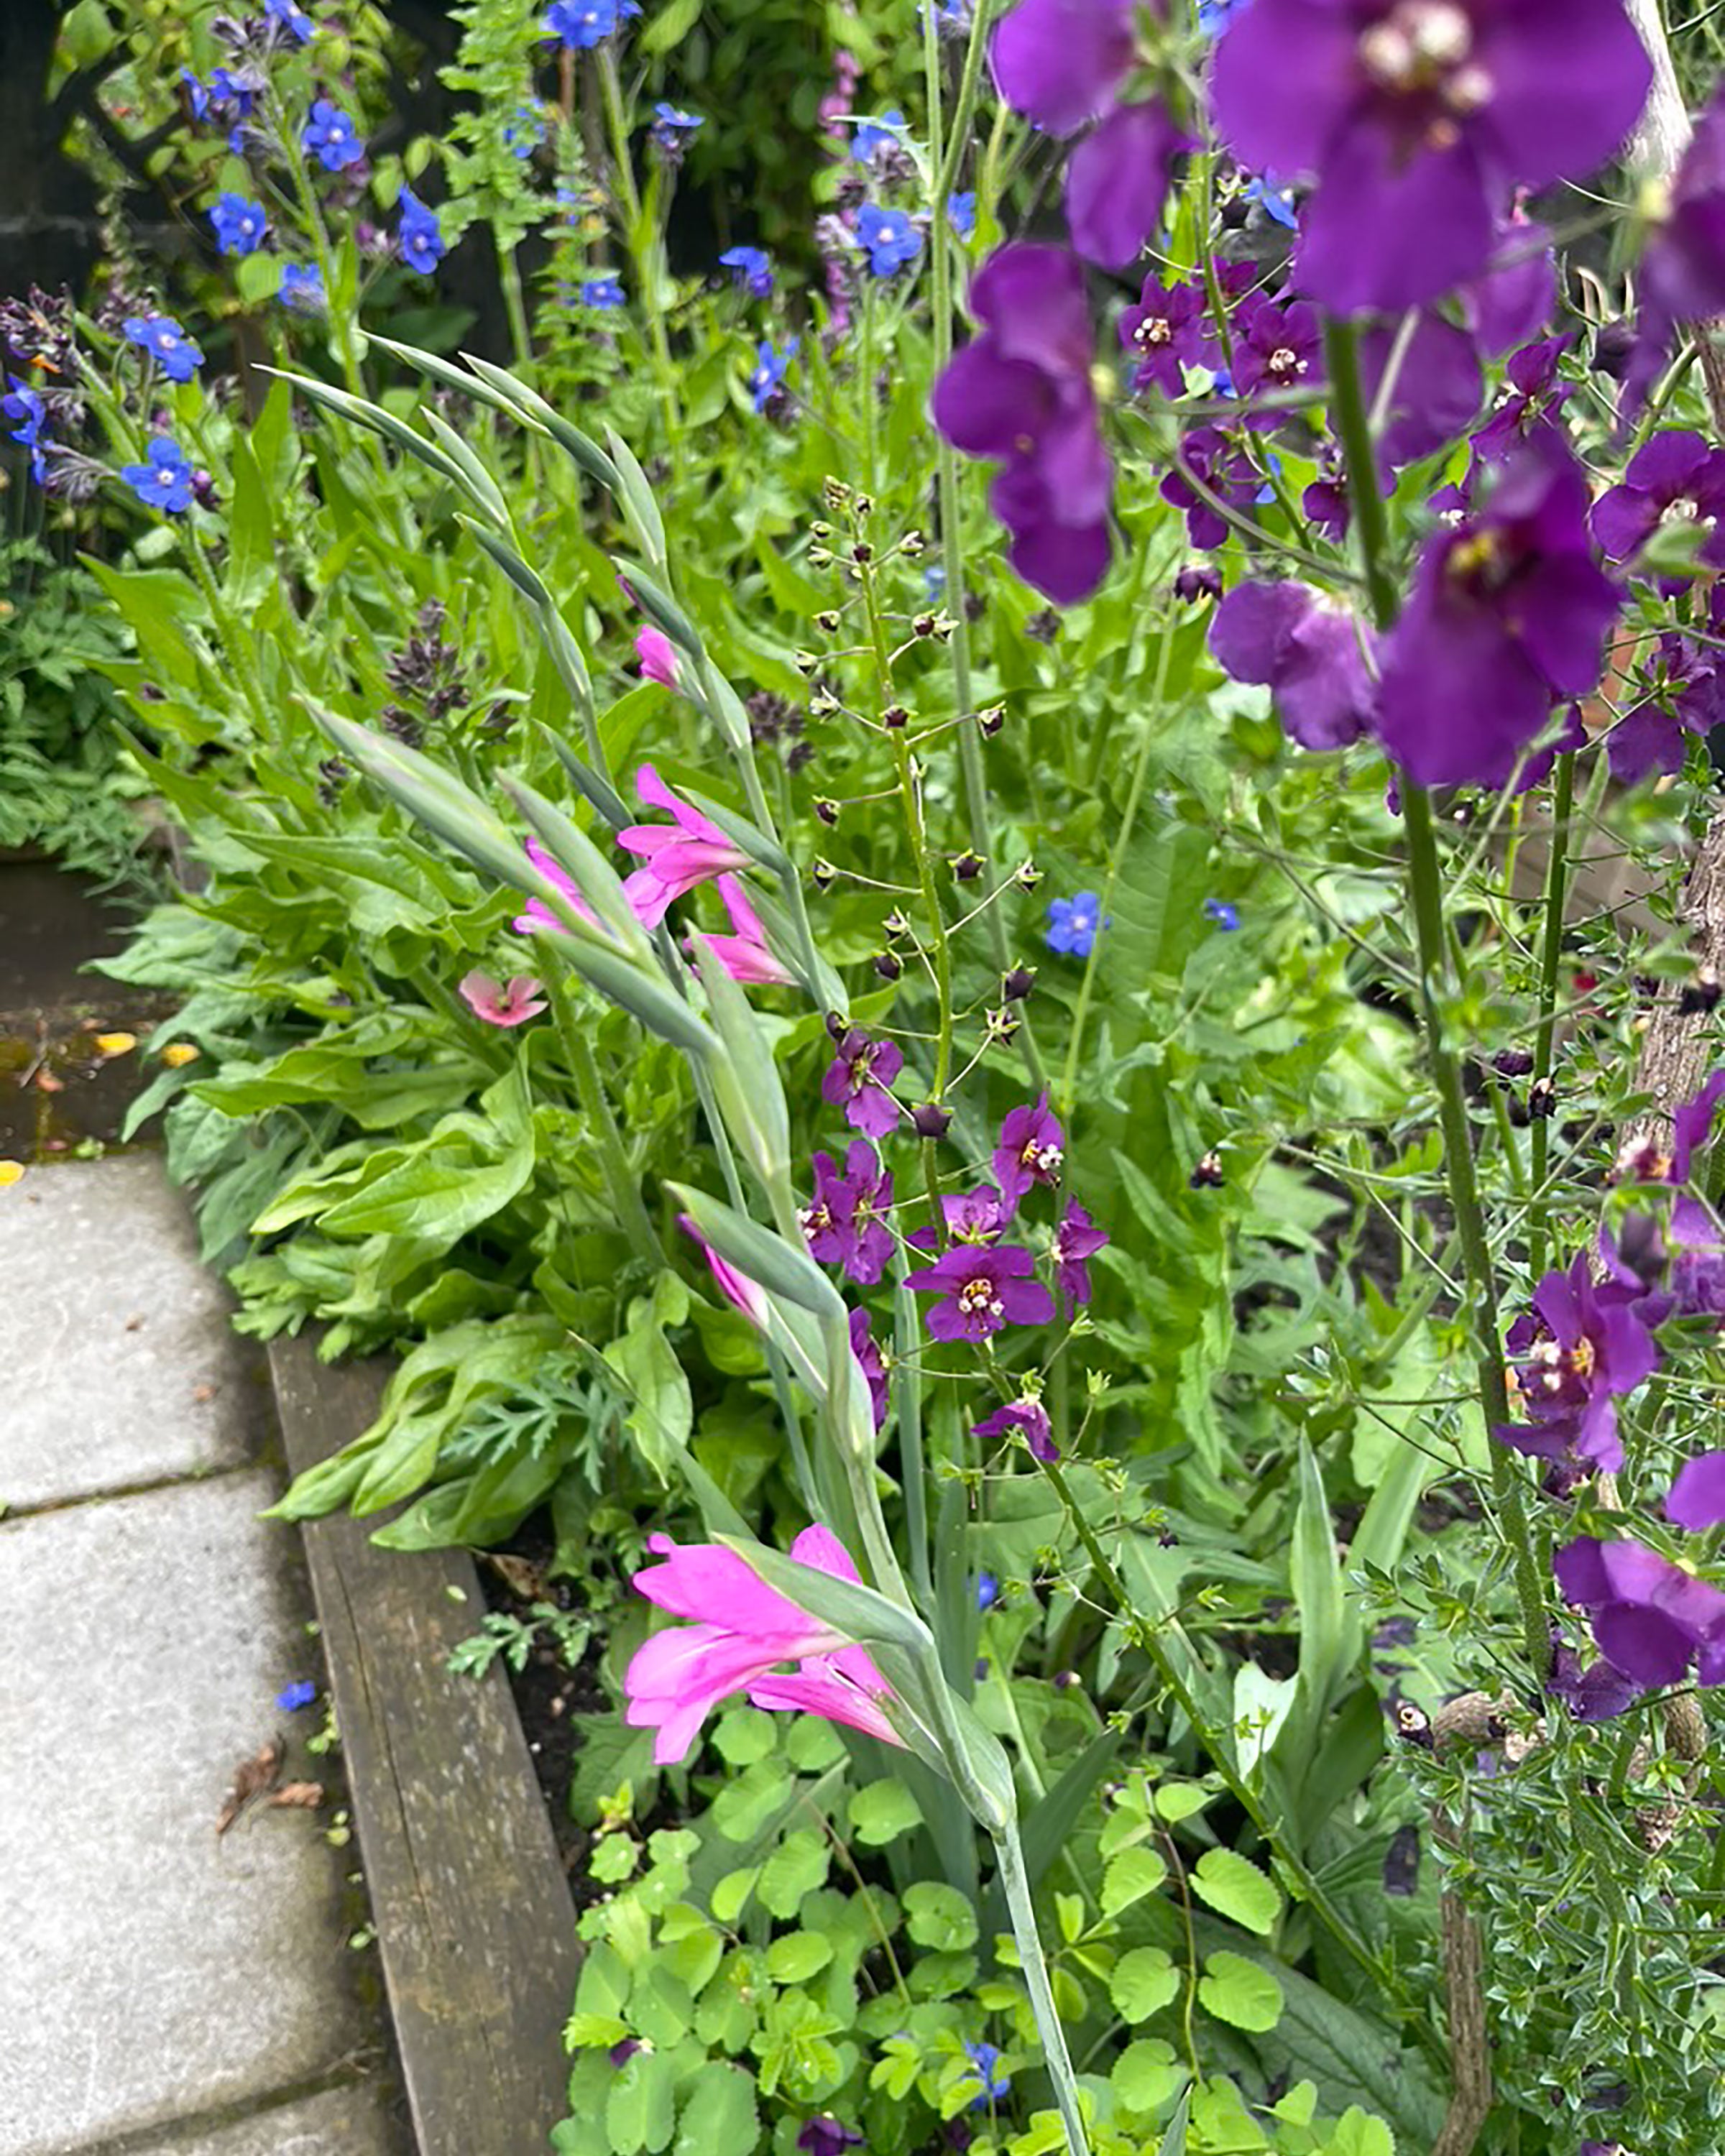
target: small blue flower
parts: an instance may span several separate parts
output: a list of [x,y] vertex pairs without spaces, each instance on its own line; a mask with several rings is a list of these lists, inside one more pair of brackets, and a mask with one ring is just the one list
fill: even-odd
[[726,250],[718,258],[721,265],[732,270],[736,281],[757,299],[770,297],[775,283],[769,254],[764,249],[743,244]]
[[973,2043],[967,2040],[963,2045],[975,2077],[981,2084],[980,2092],[971,2100],[971,2108],[977,2109],[1007,2097],[1010,2092],[1010,2076],[997,2071],[1000,2056],[999,2049],[985,2040]]
[[1100,901],[1096,892],[1081,891],[1070,899],[1057,898],[1050,902],[1048,911],[1050,924],[1045,940],[1051,949],[1062,953],[1088,958],[1099,931],[1111,925],[1111,916],[1106,920],[1100,919]]
[[323,311],[328,303],[321,274],[316,265],[290,262],[284,264],[278,296],[283,305],[297,312],[313,313]]
[[1289,230],[1297,231],[1298,222],[1291,190],[1280,182],[1274,173],[1268,173],[1250,179],[1243,191],[1243,198],[1246,202],[1259,204],[1270,218]]
[[634,0],[552,0],[543,22],[544,34],[557,38],[566,49],[592,49],[619,30],[624,20],[641,13]]
[[13,391],[0,399],[0,410],[8,418],[19,422],[11,433],[11,439],[29,449],[32,476],[37,485],[45,486],[47,477],[47,413],[44,401],[26,380],[13,375]]
[[1213,897],[1204,899],[1203,910],[1211,921],[1226,933],[1239,930],[1240,924],[1238,911],[1231,903]]
[[890,277],[916,258],[922,247],[922,235],[903,210],[883,210],[872,204],[864,204],[857,213],[856,230],[858,241],[869,256],[870,271],[878,278]]
[[504,147],[518,160],[527,161],[544,140],[545,125],[542,113],[536,107],[522,105],[513,117],[504,124],[501,138]]
[[421,275],[430,275],[447,250],[436,212],[418,199],[404,183],[399,197],[400,222],[398,235],[398,252],[408,267]]
[[655,103],[654,128],[675,135],[692,135],[706,124],[703,117],[684,111],[663,100]]
[[931,605],[937,605],[944,598],[947,588],[947,572],[944,564],[937,562],[925,564],[922,574],[926,598]]
[[121,475],[145,504],[177,515],[190,507],[193,492],[194,470],[178,446],[171,438],[159,435],[152,439],[147,451],[148,462],[125,466]]
[[201,122],[208,117],[211,103],[211,90],[189,69],[181,68],[180,80],[186,92],[192,116],[194,121]]
[[336,172],[362,160],[365,153],[363,142],[353,118],[327,98],[316,100],[304,126],[301,138],[302,148],[316,155],[326,171]]
[[167,317],[127,317],[123,325],[125,337],[150,353],[156,360],[168,379],[179,383],[190,382],[204,358],[200,348],[176,321]]
[[790,360],[798,349],[798,341],[795,336],[788,339],[783,354],[777,353],[770,340],[762,339],[757,346],[757,366],[747,377],[756,413],[763,413],[782,388]]
[[317,1695],[317,1686],[311,1681],[296,1681],[287,1685],[277,1696],[275,1703],[280,1709],[287,1712],[295,1712],[312,1703]]
[[893,107],[882,115],[879,122],[864,121],[856,126],[852,141],[852,155],[858,162],[868,163],[883,151],[897,148],[906,129],[903,111]]
[[626,304],[626,297],[623,285],[616,277],[608,275],[585,280],[581,288],[581,301],[588,307],[601,310],[612,310],[624,307]]
[[212,71],[209,90],[210,100],[225,113],[230,111],[240,120],[251,116],[263,85],[259,74],[242,69],[233,69],[219,65]]
[[985,1570],[978,1574],[977,1584],[977,1605],[979,1611],[984,1612],[991,1607],[999,1598],[999,1584],[997,1577]]
[[223,192],[208,214],[222,254],[244,257],[257,251],[268,234],[268,220],[263,206],[234,192]]
[[968,240],[974,233],[976,217],[976,197],[973,190],[952,193],[948,199],[948,218],[952,229],[962,240]]
[[264,0],[264,11],[266,17],[283,25],[300,42],[308,42],[314,33],[314,25],[311,18],[295,0]]

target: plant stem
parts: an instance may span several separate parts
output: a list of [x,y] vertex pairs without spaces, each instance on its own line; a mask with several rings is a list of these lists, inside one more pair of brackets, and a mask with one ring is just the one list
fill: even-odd
[[[1533,1078],[1536,1086],[1550,1075],[1553,1061],[1557,987],[1560,968],[1574,779],[1574,751],[1566,751],[1558,757],[1554,777],[1550,844],[1544,899],[1544,921]],[[1543,1189],[1546,1176],[1549,1137],[1548,1118],[1540,1115],[1533,1120],[1530,1137],[1530,1183],[1535,1194]],[[1529,1266],[1535,1276],[1544,1271],[1545,1228],[1543,1213],[1535,1209],[1529,1221]]]
[[[1437,1096],[1448,1185],[1468,1286],[1467,1320],[1472,1333],[1494,1507],[1510,1552],[1527,1656],[1542,1678],[1550,1661],[1549,1633],[1519,1479],[1493,1430],[1511,1420],[1501,1339],[1497,1289],[1478,1184],[1459,1060],[1445,1037],[1442,996],[1450,982],[1450,951],[1445,932],[1442,877],[1429,793],[1402,771],[1399,776],[1420,976],[1421,1014],[1430,1069]],[[1344,450],[1349,494],[1373,620],[1381,633],[1392,628],[1398,598],[1389,566],[1387,516],[1377,480],[1370,431],[1361,391],[1355,326],[1332,318],[1326,321],[1325,339],[1332,393],[1332,421]]]
[[[952,234],[945,208],[955,180],[976,95],[985,39],[987,9],[976,9],[950,136],[943,131],[938,32],[932,7],[923,10],[924,59],[930,157],[937,177],[931,228],[932,334],[932,378],[937,379],[951,358],[952,346]],[[945,571],[944,607],[955,624],[948,644],[953,679],[960,773],[972,850],[986,862],[994,862],[994,841],[981,740],[973,718],[971,668],[956,454],[943,436],[937,436],[937,464],[942,556]],[[1011,965],[1011,953],[1005,919],[999,907],[990,907],[985,917],[994,963],[1004,973]],[[1033,1084],[1040,1089],[1046,1082],[1043,1061],[1027,1012],[1018,1040]]]
[[1065,2130],[1069,2156],[1088,2156],[1089,2145],[1080,2105],[1076,2080],[1055,1999],[1037,1926],[1036,1915],[1015,1823],[1009,1822],[993,1836],[1003,1889],[1033,2010],[1043,2043],[1045,2062]]
[[563,967],[558,963],[547,968],[557,1027],[592,1142],[597,1147],[605,1188],[619,1223],[635,1253],[655,1273],[662,1268],[665,1260],[625,1154],[618,1127],[591,1046],[575,1014]]
[[680,459],[682,429],[676,372],[671,356],[663,309],[660,272],[660,249],[655,236],[648,234],[630,156],[627,126],[612,44],[608,39],[600,44],[595,54],[616,182],[626,227],[625,236],[641,304],[645,313],[674,466]]

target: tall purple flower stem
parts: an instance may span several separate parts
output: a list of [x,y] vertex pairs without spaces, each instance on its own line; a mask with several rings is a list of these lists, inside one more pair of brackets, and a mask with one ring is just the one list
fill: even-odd
[[[1404,772],[1398,773],[1420,978],[1420,1002],[1429,1065],[1438,1098],[1446,1174],[1467,1282],[1479,1394],[1488,1430],[1509,1418],[1498,1293],[1479,1188],[1460,1065],[1445,1039],[1440,993],[1450,977],[1441,875],[1429,793]],[[1332,390],[1332,421],[1342,445],[1372,617],[1381,634],[1390,631],[1399,608],[1389,561],[1387,516],[1378,485],[1371,429],[1362,390],[1356,326],[1333,315],[1326,318],[1325,346]],[[1551,1660],[1549,1629],[1519,1480],[1502,1446],[1488,1447],[1494,1502],[1509,1548],[1529,1661],[1542,1681]]]
[[[1568,857],[1574,803],[1574,751],[1560,752],[1554,768],[1549,855],[1545,888],[1538,1026],[1535,1037],[1533,1082],[1536,1086],[1549,1078],[1554,1055],[1556,1007],[1568,877]],[[1548,1170],[1549,1119],[1543,1116],[1533,1118],[1530,1135],[1529,1268],[1536,1278],[1546,1270],[1545,1217],[1540,1203]]]

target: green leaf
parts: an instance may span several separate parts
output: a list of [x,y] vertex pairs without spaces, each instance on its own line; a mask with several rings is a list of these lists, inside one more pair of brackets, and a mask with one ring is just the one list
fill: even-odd
[[733,1925],[750,1897],[759,1873],[760,1866],[747,1866],[725,1874],[713,1888],[710,1898],[711,1913],[716,1922],[727,1927]]
[[785,1921],[795,1918],[805,1897],[824,1884],[829,1864],[829,1845],[824,1835],[809,1829],[798,1829],[787,1835],[762,1868],[755,1889],[757,1900],[773,1915]]
[[1158,2109],[1172,2093],[1183,2076],[1173,2046],[1160,2039],[1138,2039],[1127,2046],[1117,2060],[1109,2077],[1116,2094],[1129,2110],[1148,2112]]
[[658,1275],[650,1296],[638,1297],[631,1303],[625,1333],[603,1350],[603,1361],[623,1379],[632,1400],[626,1424],[649,1466],[667,1481],[687,1449],[694,1419],[690,1383],[679,1358],[665,1336],[665,1327],[683,1322],[688,1310],[688,1290],[675,1275],[667,1271]]
[[1218,2019],[1235,2027],[1260,2034],[1276,2027],[1283,2010],[1283,1994],[1280,1984],[1267,1970],[1237,1954],[1224,1950],[1207,1956],[1198,1988],[1199,2003]]
[[921,1881],[906,1887],[902,1898],[907,1933],[915,1943],[939,1952],[964,1951],[975,1944],[978,1933],[975,1907],[960,1891],[943,1882]]
[[1281,1896],[1272,1881],[1249,1860],[1230,1849],[1219,1847],[1206,1851],[1189,1875],[1190,1883],[1200,1897],[1222,1915],[1246,1929],[1266,1936],[1273,1930],[1280,1913]]
[[1395,2156],[1395,2138],[1386,2123],[1352,2105],[1340,2119],[1332,2137],[1324,2144],[1322,2156]]
[[768,1949],[765,1961],[768,1971],[776,1982],[786,1984],[805,1984],[832,1960],[834,1950],[832,1942],[822,1933],[799,1930],[777,1938]]
[[752,2076],[744,2069],[722,2060],[710,2060],[697,2069],[690,2082],[680,2118],[674,2156],[754,2156],[759,2143],[760,2128]]
[[712,1729],[711,1741],[728,1765],[742,1768],[768,1756],[775,1748],[778,1735],[773,1716],[752,1707],[743,1706],[727,1709]]
[[1152,1947],[1131,1948],[1117,1964],[1110,1978],[1110,1995],[1117,2013],[1127,2022],[1142,2021],[1173,2001],[1181,1990],[1181,1974],[1165,1949]]
[[1167,1866],[1158,1854],[1152,1849],[1141,1846],[1123,1850],[1110,1860],[1105,1870],[1100,1899],[1103,1916],[1114,1916],[1160,1887],[1167,1876]]
[[602,1836],[593,1847],[588,1860],[589,1874],[596,1880],[607,1884],[616,1884],[629,1877],[636,1868],[640,1851],[632,1838],[625,1834],[613,1834]]
[[849,1804],[849,1818],[854,1838],[868,1846],[882,1846],[921,1824],[922,1814],[914,1797],[901,1781],[889,1777],[853,1793]]
[[703,0],[667,0],[639,38],[640,49],[655,55],[668,53],[681,43],[699,19]]
[[606,2130],[613,2156],[637,2156],[637,2151],[655,2156],[669,2146],[675,2123],[675,2071],[668,2056],[655,2051],[641,2049],[631,2055],[612,2082],[607,2098],[605,2118]]
[[818,1317],[837,1317],[848,1323],[848,1312],[834,1288],[805,1252],[795,1250],[788,1241],[721,1200],[677,1182],[668,1182],[665,1187],[680,1207],[689,1214],[703,1238],[749,1279]]

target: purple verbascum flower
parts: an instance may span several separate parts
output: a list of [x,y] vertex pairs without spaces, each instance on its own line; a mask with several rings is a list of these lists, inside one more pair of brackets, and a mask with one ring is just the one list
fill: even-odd
[[1014,1213],[1022,1197],[1036,1183],[1052,1188],[1059,1184],[1064,1158],[1064,1132],[1050,1108],[1045,1088],[1034,1104],[1023,1106],[1009,1112],[1004,1120],[992,1158],[999,1193],[1008,1214]]
[[1546,1681],[1546,1691],[1563,1701],[1578,1722],[1594,1722],[1613,1718],[1627,1710],[1637,1697],[1637,1687],[1608,1661],[1599,1658],[1584,1670],[1575,1652],[1559,1639],[1553,1637],[1552,1666]]
[[805,2156],[844,2156],[845,2149],[862,2145],[863,2135],[840,2123],[829,2112],[807,2121],[796,2137],[795,2147]]
[[874,1425],[877,1431],[885,1425],[889,1405],[890,1385],[886,1362],[879,1345],[872,1340],[868,1312],[857,1308],[850,1313],[849,1330],[851,1351],[863,1374],[868,1389]]
[[1034,1277],[1034,1262],[1029,1251],[1019,1245],[966,1245],[951,1247],[934,1265],[911,1276],[908,1283],[914,1292],[942,1296],[926,1315],[928,1331],[936,1340],[982,1342],[1006,1325],[1045,1324],[1053,1318],[1055,1307],[1049,1289]]
[[892,1255],[895,1241],[887,1221],[893,1204],[893,1175],[882,1167],[872,1144],[860,1137],[849,1147],[842,1174],[830,1155],[822,1151],[814,1156],[814,1181],[812,1199],[799,1217],[812,1255],[821,1262],[841,1264],[848,1277],[862,1286],[877,1283]]
[[644,764],[637,773],[636,788],[640,798],[670,812],[673,824],[629,826],[617,834],[618,844],[643,858],[647,865],[627,878],[624,889],[632,906],[646,927],[657,927],[672,902],[701,884],[726,872],[747,866],[748,857],[725,832],[667,786],[650,764]]
[[853,1027],[838,1041],[835,1058],[822,1077],[822,1097],[829,1106],[843,1107],[847,1122],[866,1137],[880,1138],[896,1129],[901,1111],[889,1089],[903,1067],[903,1052],[891,1041],[873,1040]]
[[1065,136],[1107,112],[1133,62],[1132,0],[1023,0],[997,23],[990,45],[990,59],[997,87],[1004,101],[1049,133]]
[[1637,334],[1625,382],[1625,416],[1638,409],[1668,354],[1673,331],[1683,321],[1705,321],[1725,310],[1725,90],[1717,90],[1695,128],[1637,273]]
[[1572,459],[1549,441],[1534,440],[1506,465],[1483,507],[1427,540],[1411,596],[1384,643],[1378,732],[1392,757],[1420,783],[1501,785],[1546,724],[1555,698],[1590,694],[1601,677],[1604,639],[1619,610],[1620,592],[1594,561],[1586,527],[1586,485]]
[[1076,257],[1061,248],[1016,243],[993,253],[972,280],[968,302],[983,331],[956,354],[934,387],[930,411],[939,432],[966,454],[1002,460],[990,496],[992,509],[1013,536],[1008,558],[1019,575],[1056,603],[1072,603],[1091,594],[1106,572],[1111,549],[1106,521],[1113,476],[1098,426],[1091,370],[1094,346],[1083,274]]
[[1491,261],[1481,276],[1463,288],[1460,295],[1464,316],[1482,355],[1491,358],[1537,340],[1556,311],[1558,290],[1555,255],[1548,234],[1531,221],[1518,204],[1497,234]]
[[1612,1666],[1643,1688],[1679,1684],[1693,1671],[1703,1686],[1725,1682],[1725,1594],[1638,1542],[1581,1537],[1553,1553],[1553,1573],[1567,1600],[1589,1611],[1594,1642]]
[[974,1425],[973,1435],[980,1440],[998,1440],[1014,1431],[1020,1433],[1034,1457],[1052,1463],[1061,1456],[1053,1439],[1050,1419],[1038,1398],[1025,1394],[1002,1407],[987,1419]]
[[1593,506],[1592,531],[1608,560],[1625,562],[1662,525],[1680,522],[1697,526],[1703,535],[1697,558],[1711,568],[1725,568],[1725,450],[1712,447],[1700,435],[1681,429],[1656,434],[1630,458],[1621,482],[1604,493]]
[[1160,220],[1174,158],[1189,146],[1189,138],[1175,126],[1158,102],[1150,100],[1117,108],[1073,149],[1068,162],[1065,207],[1073,244],[1086,259],[1111,270],[1123,270],[1136,260]]
[[1194,547],[1207,549],[1224,545],[1230,528],[1225,517],[1197,489],[1200,485],[1230,510],[1245,511],[1255,503],[1263,477],[1236,441],[1217,428],[1206,425],[1189,430],[1180,439],[1178,466],[1163,478],[1159,490],[1163,500],[1185,511],[1189,537]]
[[[956,1244],[985,1244],[995,1241],[1013,1217],[1015,1208],[1004,1203],[999,1190],[992,1185],[983,1185],[961,1195],[945,1195],[940,1202],[947,1240]],[[922,1250],[937,1250],[940,1241],[932,1224],[914,1229],[906,1239],[911,1245]]]
[[1377,440],[1380,480],[1388,493],[1394,470],[1445,447],[1466,429],[1479,412],[1483,393],[1483,379],[1475,345],[1467,333],[1430,311],[1421,311],[1411,334],[1404,341],[1399,328],[1380,326],[1368,331],[1359,341],[1361,390],[1369,408],[1375,405],[1398,344],[1400,349],[1387,403],[1387,422]]
[[1486,424],[1469,437],[1476,458],[1486,463],[1503,463],[1522,443],[1547,434],[1560,444],[1563,438],[1555,418],[1572,393],[1571,385],[1560,382],[1557,365],[1573,340],[1565,335],[1525,346],[1512,354],[1506,364],[1507,387],[1500,394]]
[[1292,739],[1311,750],[1343,748],[1371,728],[1375,713],[1375,687],[1369,659],[1376,640],[1342,600],[1299,583],[1245,583],[1226,596],[1217,608],[1207,639],[1212,654],[1232,679],[1267,686],[1286,730]]
[[1692,735],[1706,733],[1725,716],[1725,680],[1722,680],[1717,649],[1700,647],[1670,630],[1661,636],[1650,663],[1636,679],[1636,703],[1620,717],[1605,738],[1612,778],[1622,784],[1633,784],[1650,775],[1681,770]]
[[1548,1272],[1534,1291],[1533,1313],[1515,1322],[1505,1343],[1512,1362],[1517,1393],[1531,1419],[1526,1424],[1497,1427],[1493,1435],[1518,1451],[1548,1459],[1577,1460],[1614,1473],[1624,1464],[1615,1403],[1647,1378],[1660,1364],[1660,1350],[1635,1307],[1636,1295],[1615,1281],[1593,1281],[1588,1256],[1582,1252],[1567,1270]]
[[1094,1225],[1086,1209],[1076,1200],[1069,1200],[1055,1235],[1051,1250],[1058,1288],[1068,1305],[1068,1316],[1091,1302],[1093,1289],[1089,1260],[1110,1241],[1106,1233]]
[[[1235,314],[1232,346],[1232,377],[1236,393],[1247,398],[1263,392],[1287,391],[1318,384],[1322,376],[1321,325],[1316,310],[1302,300],[1283,305],[1260,293],[1244,299]],[[1274,410],[1250,416],[1247,424],[1269,428],[1284,424],[1289,415],[1285,411]]]
[[1211,97],[1218,131],[1237,157],[1251,168],[1315,175],[1295,267],[1302,289],[1331,311],[1394,312],[1435,297],[1478,275],[1490,260],[1497,220],[1512,191],[1585,176],[1611,155],[1640,117],[1652,77],[1649,59],[1620,0],[1256,0],[1228,20],[1214,56]]
[[1697,1533],[1725,1522],[1725,1451],[1713,1451],[1690,1459],[1678,1472],[1665,1500],[1666,1516],[1679,1527]]
[[1183,365],[1213,372],[1221,365],[1221,353],[1201,287],[1189,283],[1163,284],[1153,273],[1144,280],[1137,305],[1122,313],[1119,324],[1120,342],[1137,360],[1132,386],[1140,392],[1153,385],[1172,399],[1185,393]]

